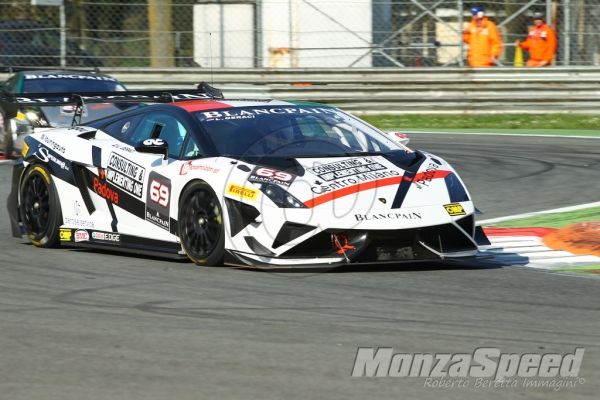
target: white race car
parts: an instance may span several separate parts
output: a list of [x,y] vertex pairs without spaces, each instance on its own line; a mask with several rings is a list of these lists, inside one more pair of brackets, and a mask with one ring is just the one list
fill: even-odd
[[[453,168],[440,157],[405,147],[400,138],[393,138],[344,111],[322,104],[266,100],[224,100],[217,90],[204,85],[196,91],[132,92],[125,94],[79,94],[53,102],[81,107],[83,103],[132,101],[163,102],[70,128],[59,128],[31,135],[26,139],[21,160],[16,161],[8,203],[13,235],[20,238],[23,232],[38,248],[62,245],[109,248],[174,257],[188,257],[198,265],[232,265],[266,267],[325,267],[355,263],[410,262],[429,260],[462,260],[478,257],[478,244],[487,242],[484,234],[475,224],[473,200]],[[21,101],[48,103],[48,99],[3,99],[5,103]]]

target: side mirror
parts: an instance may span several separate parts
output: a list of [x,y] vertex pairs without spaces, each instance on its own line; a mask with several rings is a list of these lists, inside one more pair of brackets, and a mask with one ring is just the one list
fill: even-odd
[[393,140],[403,145],[407,145],[409,143],[410,139],[407,134],[399,132],[386,132]]
[[142,153],[157,154],[162,156],[163,160],[161,165],[166,165],[168,162],[168,146],[167,142],[162,139],[158,138],[154,138],[152,139],[147,139],[142,142],[137,146],[135,148],[136,151]]

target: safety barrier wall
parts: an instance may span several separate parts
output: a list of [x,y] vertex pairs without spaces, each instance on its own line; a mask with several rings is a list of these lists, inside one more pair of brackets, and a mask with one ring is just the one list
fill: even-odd
[[[102,72],[111,75],[127,85],[129,89],[144,88],[192,88],[195,84],[204,81],[222,89],[226,98],[271,98],[314,101],[337,105],[352,112],[373,114],[386,113],[551,113],[559,112],[578,113],[600,113],[600,68],[584,67],[564,68],[504,68],[482,69],[453,68],[433,69],[412,68],[344,69],[218,69],[182,68],[159,69],[155,68],[105,68]],[[9,74],[0,74],[0,79],[6,79]]]

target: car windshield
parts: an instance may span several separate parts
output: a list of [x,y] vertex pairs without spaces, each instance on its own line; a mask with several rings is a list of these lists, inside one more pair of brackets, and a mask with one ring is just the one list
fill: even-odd
[[266,106],[240,107],[208,111],[201,111],[194,114],[215,144],[220,155],[234,158],[263,157],[271,156],[282,157],[330,157],[379,153],[406,149],[389,139],[382,133],[360,120],[334,108],[299,106]]
[[80,92],[95,92],[122,91],[126,90],[124,86],[114,79],[106,76],[95,75],[62,74],[48,75],[24,74],[22,93],[58,93],[69,92],[73,93]]

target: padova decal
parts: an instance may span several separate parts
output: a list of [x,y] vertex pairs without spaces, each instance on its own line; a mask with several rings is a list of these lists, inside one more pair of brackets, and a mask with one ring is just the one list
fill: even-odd
[[119,204],[119,195],[118,191],[114,190],[106,181],[106,172],[104,169],[100,169],[99,176],[93,176],[93,191],[101,197],[102,197],[117,205]]
[[112,152],[109,157],[106,173],[106,179],[107,181],[124,190],[130,194],[141,199],[142,197],[144,179],[146,172],[145,168],[123,157],[116,153]]
[[171,180],[151,170],[149,177],[146,195],[146,212],[145,219],[155,225],[168,231],[170,231],[170,204]]

